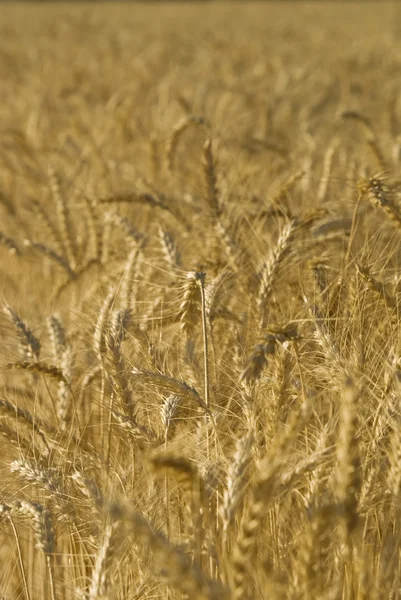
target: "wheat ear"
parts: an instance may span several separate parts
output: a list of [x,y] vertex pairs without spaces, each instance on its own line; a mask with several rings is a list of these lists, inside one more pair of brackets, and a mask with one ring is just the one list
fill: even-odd
[[40,341],[36,337],[31,330],[16,312],[7,304],[4,307],[4,312],[10,319],[14,326],[20,342],[22,353],[27,360],[39,360],[39,358],[41,347]]
[[55,550],[55,540],[52,519],[49,511],[40,504],[26,501],[15,501],[13,505],[14,510],[20,514],[28,516],[31,518],[36,539],[36,547],[42,550],[45,556],[49,579],[52,600],[56,600],[53,566],[53,557]]
[[273,291],[274,282],[280,267],[290,249],[294,234],[296,222],[294,220],[287,223],[281,232],[276,244],[270,253],[260,272],[260,281],[259,292],[257,300],[257,307],[260,320],[261,328],[265,327],[267,319],[266,308],[271,295]]
[[245,436],[237,440],[235,453],[228,469],[226,488],[224,494],[222,512],[225,532],[227,532],[234,518],[237,508],[246,492],[247,478],[248,473],[252,458],[252,447],[254,439],[254,435],[251,429]]
[[347,553],[351,552],[351,536],[359,522],[358,507],[358,496],[361,486],[361,472],[359,450],[357,438],[358,418],[358,402],[361,394],[352,380],[348,376],[341,392],[341,406],[339,430],[339,437],[337,447],[337,458],[338,464],[336,476],[336,493],[339,504],[342,528]]
[[70,280],[75,280],[76,274],[69,263],[68,260],[56,252],[51,248],[43,244],[34,241],[29,239],[24,239],[24,246],[28,248],[32,248],[37,251],[41,254],[45,256],[65,270]]
[[204,144],[203,153],[203,169],[206,193],[206,197],[211,213],[214,218],[218,217],[220,213],[219,200],[219,191],[217,186],[216,165],[215,159],[212,146],[212,141],[208,138]]
[[159,227],[159,237],[164,257],[167,264],[174,270],[181,267],[181,258],[180,253],[176,245],[175,241],[173,237],[170,233]]
[[367,195],[370,201],[374,206],[378,206],[384,210],[387,215],[393,222],[398,229],[401,229],[401,210],[393,198],[391,189],[383,183],[383,178],[377,177],[369,177],[369,178],[361,180],[358,185],[361,192]]
[[240,530],[237,541],[232,552],[232,564],[233,570],[232,591],[234,600],[243,600],[253,597],[250,593],[249,568],[256,544],[257,536],[261,521],[281,490],[281,474],[284,462],[298,433],[305,424],[309,415],[309,406],[303,405],[300,409],[293,412],[287,430],[281,433],[273,443],[260,469],[259,474],[252,488],[252,495],[246,511],[243,515]]
[[46,438],[44,434],[40,428],[37,423],[37,419],[33,416],[31,412],[25,409],[19,407],[5,399],[0,399],[0,417],[11,418],[24,425],[28,430],[30,429],[34,431],[41,439],[48,453],[50,454],[50,449]]
[[67,260],[72,270],[75,270],[76,265],[76,261],[73,242],[74,236],[71,226],[69,211],[67,203],[61,191],[61,187],[59,177],[52,165],[49,165],[49,176],[50,186],[56,206],[56,210],[59,224],[60,235]]
[[168,171],[172,173],[174,166],[174,161],[177,148],[180,140],[182,136],[187,129],[192,126],[196,126],[198,127],[207,125],[205,121],[202,117],[197,117],[193,115],[185,117],[176,124],[170,137],[167,144],[167,150],[166,154]]
[[136,542],[147,548],[151,549],[156,566],[162,571],[170,584],[178,590],[196,600],[229,600],[228,591],[217,582],[209,579],[205,576],[200,567],[195,561],[191,561],[183,552],[172,544],[160,533],[155,531],[145,519],[129,507],[115,503],[105,505],[104,510],[114,521],[123,521],[134,537]]
[[91,581],[89,589],[89,600],[100,600],[106,596],[108,586],[107,575],[112,563],[116,558],[117,543],[121,532],[120,523],[113,523],[106,526],[103,537],[103,541],[98,551],[94,567],[92,573]]
[[189,336],[192,334],[198,323],[198,318],[200,314],[201,296],[201,289],[199,283],[204,274],[196,271],[189,271],[186,276],[186,280],[184,284],[182,299],[179,309],[179,315],[181,323],[181,329]]

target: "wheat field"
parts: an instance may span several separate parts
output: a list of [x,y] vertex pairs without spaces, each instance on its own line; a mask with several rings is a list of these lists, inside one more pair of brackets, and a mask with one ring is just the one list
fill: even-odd
[[400,545],[401,541],[401,91],[401,14],[396,5],[384,3],[210,3],[2,5],[0,22],[0,598],[4,600],[370,600],[401,599]]

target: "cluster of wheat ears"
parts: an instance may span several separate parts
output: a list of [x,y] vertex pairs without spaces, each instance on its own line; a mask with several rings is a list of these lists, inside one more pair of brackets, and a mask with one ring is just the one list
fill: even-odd
[[70,7],[7,6],[0,22],[0,333],[0,597],[5,600],[167,600],[400,599],[401,487],[401,183],[397,178],[401,160],[400,43],[396,28],[383,25],[370,4],[348,15],[346,7],[298,6],[298,23],[293,22],[292,6],[208,6]]

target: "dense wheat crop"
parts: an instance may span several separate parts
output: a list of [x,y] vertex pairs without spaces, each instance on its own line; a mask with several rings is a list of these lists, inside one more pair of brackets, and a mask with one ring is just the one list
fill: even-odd
[[393,5],[299,4],[3,6],[0,23],[0,538],[0,597],[9,600],[165,600],[395,599],[401,597],[401,343],[400,334],[401,278],[401,23]]

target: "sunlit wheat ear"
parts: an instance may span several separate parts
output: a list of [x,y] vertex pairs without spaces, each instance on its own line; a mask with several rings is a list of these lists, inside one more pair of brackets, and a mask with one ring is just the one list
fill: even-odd
[[382,208],[394,225],[399,229],[401,228],[401,209],[396,199],[395,199],[393,191],[384,183],[384,179],[379,177],[370,177],[362,180],[357,184],[362,194],[365,194],[373,205]]
[[52,521],[49,511],[39,504],[25,501],[16,501],[14,504],[15,509],[21,514],[29,516],[32,520],[38,548],[44,551],[44,553],[49,555],[53,553],[55,548],[55,541]]
[[218,217],[220,213],[219,200],[219,192],[217,184],[216,168],[216,164],[212,146],[212,142],[209,138],[204,144],[203,153],[203,159],[202,163],[204,176],[206,200],[210,208],[210,212],[214,218]]
[[[48,214],[40,202],[35,199],[31,199],[29,207],[35,215],[35,224],[40,227],[41,234],[40,239],[45,240],[55,251],[59,256],[63,256],[63,248],[60,239],[60,237]],[[31,234],[35,234],[33,230]]]
[[85,264],[91,261],[91,260],[100,261],[102,253],[102,237],[101,226],[99,222],[98,205],[95,197],[85,194],[83,197],[83,201],[85,209],[86,222],[88,239],[87,250],[86,256],[84,262]]
[[44,552],[49,578],[49,580],[52,600],[56,600],[55,591],[53,556],[55,552],[55,537],[52,519],[50,511],[38,503],[26,501],[15,501],[13,504],[13,510],[21,515],[28,516],[32,521],[36,542],[36,547]]
[[90,501],[91,505],[97,510],[101,510],[105,503],[105,499],[102,492],[98,486],[95,481],[87,477],[80,471],[77,470],[72,474],[71,478],[74,483],[79,490],[83,497]]
[[206,304],[206,314],[210,324],[220,315],[223,316],[228,316],[228,312],[221,306],[220,301],[222,295],[223,297],[225,284],[230,281],[233,275],[231,271],[227,270],[221,272],[208,283],[205,288]]
[[201,311],[201,291],[198,283],[200,275],[197,271],[188,271],[182,290],[182,298],[179,310],[181,328],[188,336],[192,335],[195,329],[199,327]]
[[12,403],[4,399],[0,399],[0,418],[5,418],[14,421],[14,425],[18,424],[25,428],[30,433],[38,436],[42,441],[48,454],[50,453],[50,449],[48,441],[45,434],[38,424],[38,420],[28,409],[23,409]]
[[317,445],[317,449],[311,454],[297,463],[295,467],[285,470],[282,475],[281,480],[280,493],[282,494],[294,488],[299,482],[303,480],[306,474],[312,473],[312,475],[322,466],[332,467],[329,461],[332,459],[333,452],[331,448],[327,448]]
[[[1,421],[0,426],[0,435],[3,440],[7,445],[10,450],[12,448],[20,453],[24,453],[24,455],[29,456],[32,451],[32,444],[31,440],[27,437],[21,434],[21,432],[12,427],[9,426]],[[43,458],[48,457],[48,450],[43,451],[37,445],[35,449],[38,457]]]
[[280,492],[282,471],[286,460],[291,451],[291,447],[300,431],[307,421],[310,415],[309,407],[304,405],[298,410],[293,411],[287,429],[277,434],[277,438],[273,442],[261,466],[250,491],[251,497],[242,517],[240,529],[237,540],[232,552],[231,561],[233,570],[231,583],[232,589],[232,599],[237,600],[247,600],[253,597],[252,584],[250,575],[252,571],[252,561],[262,520]]
[[25,459],[22,459],[11,462],[10,466],[10,472],[18,474],[22,480],[29,482],[30,484],[45,493],[51,502],[57,517],[60,521],[74,523],[75,509],[69,498],[67,489],[64,485],[59,473],[36,464],[31,461]]
[[130,311],[125,310],[116,312],[111,315],[111,326],[109,330],[105,332],[105,341],[106,351],[104,357],[108,367],[107,372],[107,376],[110,380],[114,391],[117,395],[121,406],[124,411],[128,416],[133,417],[134,413],[133,396],[131,392],[128,377],[128,369],[121,347],[131,315]]
[[317,342],[323,351],[328,361],[328,371],[332,381],[337,382],[339,374],[345,378],[349,376],[349,367],[344,360],[339,346],[336,340],[333,336],[323,315],[316,304],[310,304],[305,296],[304,301],[307,306],[314,323],[315,331],[314,335]]
[[59,315],[54,314],[49,317],[47,321],[48,325],[50,338],[51,338],[53,354],[55,360],[60,359],[67,347],[67,339],[66,332]]
[[271,251],[260,272],[260,283],[257,301],[257,307],[260,318],[261,328],[265,327],[267,320],[267,305],[274,289],[275,279],[280,268],[284,260],[290,251],[297,222],[293,220],[286,224],[281,232],[276,244]]
[[169,586],[189,596],[195,600],[230,600],[229,592],[221,584],[208,578],[197,563],[189,559],[180,549],[176,547],[162,534],[154,530],[148,522],[130,507],[115,503],[105,505],[103,510],[115,521],[122,521],[137,544],[145,550],[151,550],[155,573],[161,577]]
[[61,267],[65,271],[71,281],[76,278],[76,274],[67,260],[67,259],[60,255],[51,248],[43,244],[33,241],[34,240],[24,239],[24,246],[27,248],[31,248],[47,258],[57,265]]
[[125,264],[121,284],[121,288],[120,293],[122,306],[126,308],[133,308],[135,304],[137,286],[136,281],[138,277],[138,272],[142,256],[141,246],[137,244],[132,244],[132,248],[129,250]]
[[118,549],[121,538],[121,524],[116,522],[106,526],[103,536],[103,539],[98,551],[92,573],[91,581],[89,589],[89,600],[101,600],[107,593],[107,589],[111,586],[108,579],[109,571],[112,566],[114,561],[118,559]]
[[71,225],[71,219],[68,206],[61,189],[59,177],[52,165],[49,165],[48,172],[50,187],[55,204],[56,212],[58,219],[61,242],[68,262],[73,271],[76,267],[75,249],[73,244],[74,236]]
[[44,488],[52,494],[62,495],[62,488],[60,483],[51,473],[40,468],[23,459],[22,459],[11,462],[10,471],[14,473],[18,473],[25,479],[36,484],[40,487]]
[[317,507],[312,505],[308,507],[306,527],[297,559],[294,563],[294,587],[297,592],[297,596],[304,598],[316,598],[324,597],[324,592],[328,585],[327,580],[327,561],[332,551],[332,529],[335,525],[335,520],[336,511],[334,502],[330,502],[325,497],[323,505],[320,497],[317,501]]
[[264,336],[264,341],[254,347],[252,352],[249,356],[245,368],[241,374],[241,379],[247,383],[250,383],[259,379],[264,369],[268,363],[268,357],[274,354],[276,347],[276,341],[274,336],[268,335]]
[[172,475],[177,478],[179,484],[188,491],[192,489],[199,492],[199,487],[201,484],[198,471],[195,465],[187,459],[171,453],[161,452],[155,452],[150,458],[151,465],[155,472]]
[[351,536],[359,522],[358,505],[358,496],[361,486],[361,470],[358,438],[358,404],[361,399],[360,392],[352,380],[347,378],[341,391],[340,406],[339,436],[337,444],[337,459],[338,463],[336,477],[336,494],[339,504],[342,528],[346,550],[350,553],[351,543]]
[[113,211],[109,211],[105,214],[104,219],[105,221],[109,222],[118,228],[123,234],[126,242],[129,247],[133,247],[137,246],[140,248],[144,248],[146,244],[146,237],[133,226],[130,220],[122,216],[117,212]]
[[159,237],[161,246],[166,263],[174,270],[181,267],[181,256],[174,239],[172,235],[167,231],[160,227],[159,228]]
[[63,384],[68,385],[67,379],[64,375],[63,371],[55,365],[50,365],[46,363],[42,362],[21,361],[17,362],[8,363],[3,367],[10,370],[18,370],[33,373],[45,375]]
[[386,286],[372,275],[369,267],[358,264],[356,264],[356,268],[358,273],[362,279],[366,282],[370,289],[382,300],[389,310],[396,312],[398,307],[398,303],[395,297],[392,296]]
[[140,383],[146,384],[162,390],[170,392],[182,398],[182,400],[192,401],[199,406],[205,411],[205,414],[211,415],[210,410],[201,397],[198,391],[193,387],[184,382],[167,375],[160,373],[136,368],[131,371],[131,377]]
[[248,271],[247,267],[252,263],[246,251],[242,249],[234,238],[230,230],[229,226],[224,223],[222,218],[215,221],[215,230],[223,248],[222,248],[225,256],[225,260],[228,260],[228,266],[232,268],[236,273],[241,274]]
[[247,483],[248,473],[252,457],[252,447],[254,440],[254,434],[252,430],[243,437],[237,440],[236,449],[228,468],[227,475],[226,489],[224,493],[222,512],[224,528],[227,532],[235,516],[238,507],[247,489]]
[[318,189],[317,194],[317,199],[319,203],[323,203],[326,200],[328,192],[328,186],[332,169],[333,159],[339,144],[339,140],[335,140],[326,150],[324,154],[322,173],[320,180]]
[[173,172],[175,157],[178,145],[182,136],[187,129],[192,126],[199,127],[205,127],[207,122],[201,117],[199,117],[192,115],[185,117],[176,124],[170,137],[167,144],[166,153],[167,167],[169,172]]
[[132,321],[132,312],[129,308],[125,308],[121,310],[113,311],[110,319],[110,323],[109,336],[113,343],[119,349],[126,338],[128,331]]
[[294,351],[288,342],[283,344],[277,345],[275,354],[271,363],[271,375],[270,379],[271,391],[269,395],[268,412],[269,410],[269,421],[266,425],[265,430],[265,436],[267,440],[273,435],[279,423],[285,420],[290,401],[291,377],[292,372]]
[[302,169],[289,177],[284,181],[276,192],[273,196],[270,201],[270,206],[272,210],[276,210],[278,214],[285,217],[289,220],[291,220],[291,212],[288,203],[288,196],[293,190],[298,182],[302,180],[306,173],[305,169]]
[[164,399],[161,408],[161,420],[164,430],[165,437],[166,441],[173,435],[175,426],[175,419],[180,406],[181,401],[181,397],[174,394],[171,394]]
[[130,434],[135,442],[136,442],[142,447],[157,446],[162,444],[163,440],[157,437],[156,433],[150,429],[150,428],[140,424],[133,418],[121,413],[115,409],[110,409],[112,415],[115,419],[119,427],[124,431]]
[[115,300],[116,292],[115,288],[111,286],[105,299],[100,309],[95,329],[94,338],[94,349],[98,358],[99,364],[103,364],[104,357],[106,349],[106,343],[105,338],[107,329],[108,321],[113,304]]
[[15,502],[14,507],[20,514],[29,516],[32,520],[36,539],[36,546],[47,555],[53,554],[55,549],[55,543],[52,519],[49,511],[40,504],[33,502],[28,502],[24,500]]
[[49,332],[53,347],[53,352],[54,360],[58,362],[64,378],[64,380],[60,381],[58,387],[58,399],[57,412],[61,428],[65,428],[69,418],[71,399],[72,370],[73,366],[72,355],[72,348],[68,342],[65,330],[59,316],[53,315],[48,320]]
[[298,338],[298,333],[295,327],[290,324],[284,327],[278,327],[276,330],[272,329],[263,336],[263,341],[255,346],[247,359],[245,367],[241,374],[240,379],[249,384],[258,380],[261,376],[264,369],[268,363],[269,357],[275,353],[277,343],[283,344],[292,341],[296,341]]
[[201,508],[207,506],[207,498],[204,483],[196,466],[192,462],[185,458],[175,454],[166,452],[156,452],[150,458],[151,465],[156,474],[165,476],[165,480],[167,519],[167,534],[169,529],[169,500],[168,496],[169,492],[167,477],[174,477],[178,484],[180,491],[189,496],[190,501],[187,507],[189,511],[188,517],[190,521],[189,529],[192,537],[196,559],[200,562],[201,556],[201,551],[204,534],[201,512]]
[[39,360],[41,348],[41,343],[35,336],[31,330],[16,312],[6,303],[3,310],[7,316],[8,316],[15,328],[20,344],[20,349],[23,355],[26,360]]

